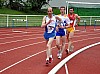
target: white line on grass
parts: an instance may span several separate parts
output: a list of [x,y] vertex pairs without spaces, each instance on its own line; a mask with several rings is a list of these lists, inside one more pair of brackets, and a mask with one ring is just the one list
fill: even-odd
[[100,44],[100,42],[98,42],[93,44],[92,44],[82,48],[73,53],[67,57],[55,66],[48,74],[56,74],[57,71],[66,63],[71,59],[80,53],[92,47]]

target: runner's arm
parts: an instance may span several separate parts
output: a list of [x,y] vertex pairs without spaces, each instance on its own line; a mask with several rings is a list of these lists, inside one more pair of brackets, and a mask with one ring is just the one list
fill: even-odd
[[41,28],[42,27],[43,29],[46,25],[46,16],[43,17]]
[[65,29],[70,27],[70,19],[68,18],[66,18],[66,24]]
[[75,14],[77,19],[78,19],[77,23],[76,24],[78,25],[80,21],[80,16],[77,15],[79,14]]

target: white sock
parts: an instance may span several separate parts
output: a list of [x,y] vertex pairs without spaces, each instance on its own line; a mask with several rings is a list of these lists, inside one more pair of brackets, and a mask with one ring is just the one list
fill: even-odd
[[67,49],[68,51],[69,53],[69,49]]
[[46,61],[50,59],[48,58],[47,58]]
[[50,58],[52,58],[52,55],[50,55]]

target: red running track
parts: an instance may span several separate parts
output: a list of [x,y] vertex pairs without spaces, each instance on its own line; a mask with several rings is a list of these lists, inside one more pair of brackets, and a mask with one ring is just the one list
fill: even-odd
[[[1,29],[0,32],[0,72],[3,74],[46,74],[55,66],[66,57],[67,57],[71,54],[67,55],[64,51],[62,59],[57,59],[57,48],[55,46],[55,40],[53,43],[53,55],[54,61],[48,66],[49,67],[45,66],[45,60],[46,56],[45,49],[45,41],[43,37],[43,31],[45,31],[41,28],[29,28],[25,29],[19,28],[21,29],[13,29],[13,32],[12,29]],[[100,65],[99,61],[100,53],[98,49],[100,48],[100,45],[97,45],[97,46],[90,48],[87,50],[81,53],[73,58],[69,61],[68,61],[67,65],[69,74],[99,74],[100,72]],[[98,42],[100,42],[100,32],[99,30],[95,31],[93,31],[93,27],[89,26],[86,32],[79,31],[75,33],[75,37],[73,39],[74,44],[75,48],[73,53],[78,50],[88,45]],[[59,74],[66,74],[65,66],[64,66],[56,73]],[[66,44],[66,49],[67,47],[67,42]]]

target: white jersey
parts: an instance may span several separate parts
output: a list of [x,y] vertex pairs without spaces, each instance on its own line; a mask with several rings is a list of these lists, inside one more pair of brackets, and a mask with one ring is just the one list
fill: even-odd
[[[70,24],[70,20],[67,16],[66,14],[62,16],[63,15],[59,14],[58,17],[62,19],[63,23],[63,24],[60,25],[63,26],[67,26],[65,25]],[[66,35],[66,29],[61,29],[58,31],[64,30]]]
[[46,16],[46,23],[50,21],[48,20],[52,20],[52,22],[45,27],[45,31],[48,33],[54,33],[56,29],[55,30],[56,26],[56,19],[54,15],[52,15],[52,18],[48,18],[50,17]]
[[60,18],[61,18],[64,24],[65,27],[66,24],[70,24],[70,20],[67,16],[66,14],[62,16],[61,14],[57,16]]

